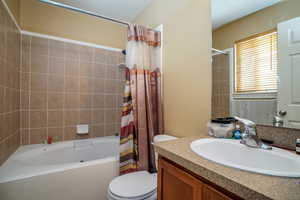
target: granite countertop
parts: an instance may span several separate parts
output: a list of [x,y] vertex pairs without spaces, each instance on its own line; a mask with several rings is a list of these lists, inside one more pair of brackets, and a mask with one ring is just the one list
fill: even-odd
[[158,153],[158,154],[174,162],[196,174],[237,195],[244,199],[249,200],[271,199],[282,200],[300,200],[300,178],[286,178],[264,175],[244,171],[228,167],[212,162],[201,157],[194,153],[190,148],[190,143],[195,140],[202,138],[200,137],[191,137],[189,138],[183,138],[176,140],[161,142],[154,145]]

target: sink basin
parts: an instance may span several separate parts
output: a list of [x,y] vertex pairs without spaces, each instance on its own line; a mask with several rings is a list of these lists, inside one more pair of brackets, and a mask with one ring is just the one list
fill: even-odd
[[190,146],[193,152],[204,158],[222,165],[235,168],[246,171],[268,175],[286,177],[300,177],[300,156],[288,151],[277,148],[273,148],[272,150],[267,150],[252,148],[246,146],[242,144],[241,145],[239,140],[221,139],[201,139],[192,142]]

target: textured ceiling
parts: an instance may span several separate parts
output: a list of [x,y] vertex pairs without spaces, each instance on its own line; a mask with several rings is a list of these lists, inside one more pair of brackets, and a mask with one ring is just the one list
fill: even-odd
[[221,26],[236,20],[243,17],[260,10],[273,5],[283,0],[212,0],[212,13],[213,29],[215,29]]
[[108,17],[124,21],[131,22],[135,19],[152,0],[54,0],[54,1],[72,6],[78,8],[89,11]]

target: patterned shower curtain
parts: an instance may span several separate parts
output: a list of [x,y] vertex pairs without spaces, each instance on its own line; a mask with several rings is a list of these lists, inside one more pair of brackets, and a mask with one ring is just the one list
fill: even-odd
[[151,172],[155,171],[155,162],[154,149],[152,144],[154,135],[163,134],[163,118],[161,92],[161,61],[160,54],[161,36],[159,32],[144,27],[139,25],[131,25],[128,30],[128,42],[126,52],[126,64],[128,68],[126,71],[126,83],[124,95],[120,141],[120,174],[123,174],[140,170],[147,170]]

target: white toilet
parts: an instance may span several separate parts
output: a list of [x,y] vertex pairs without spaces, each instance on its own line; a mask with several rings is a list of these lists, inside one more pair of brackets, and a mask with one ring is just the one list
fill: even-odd
[[[135,172],[127,174],[114,178],[109,185],[107,196],[109,200],[157,200],[157,174],[155,173],[151,174],[147,171],[138,171],[140,172]],[[154,143],[164,141],[173,140],[178,138],[172,136],[166,135],[158,135],[153,138]],[[156,162],[157,160],[157,153],[155,153]]]

